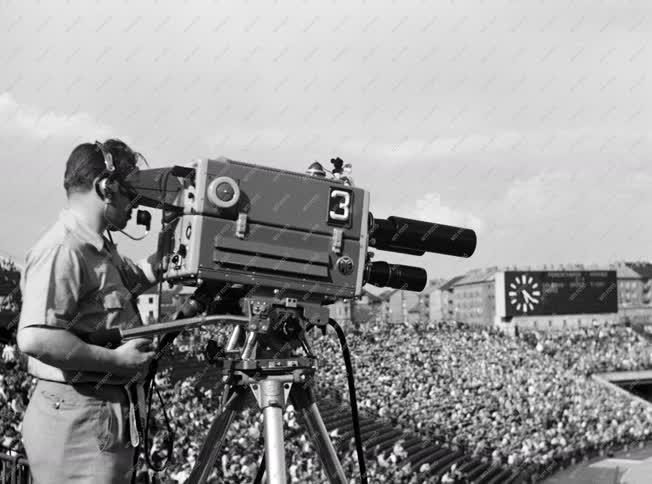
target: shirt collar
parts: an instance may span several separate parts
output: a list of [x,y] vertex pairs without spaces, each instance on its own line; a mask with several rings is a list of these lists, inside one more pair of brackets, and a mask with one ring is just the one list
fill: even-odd
[[76,213],[69,209],[63,209],[60,215],[60,220],[66,229],[72,233],[76,237],[83,242],[90,244],[99,251],[101,251],[105,245],[104,238],[87,225]]

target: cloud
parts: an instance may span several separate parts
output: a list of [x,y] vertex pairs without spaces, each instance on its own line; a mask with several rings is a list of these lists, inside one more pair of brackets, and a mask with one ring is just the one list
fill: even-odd
[[73,138],[86,137],[105,138],[111,135],[113,131],[111,127],[96,120],[90,114],[78,111],[72,114],[59,113],[51,111],[47,111],[37,107],[17,102],[10,92],[0,93],[0,134],[25,135],[41,140],[49,138]]
[[432,191],[416,201],[414,215],[415,219],[468,228],[481,232],[485,227],[484,221],[478,217],[468,212],[452,208],[441,204],[440,194]]
[[403,140],[398,140],[394,143],[377,143],[374,148],[375,154],[382,159],[389,158],[407,159],[414,157],[424,158],[443,157],[454,155],[474,154],[513,149],[519,145],[526,135],[516,132],[509,131],[492,134],[473,134],[466,136],[434,136],[430,139],[421,139],[407,138]]
[[[374,143],[369,151],[380,161],[422,159],[446,159],[478,156],[494,163],[496,154],[500,154],[502,162],[512,161],[516,157],[525,155],[543,157],[572,156],[577,157],[578,153],[591,153],[595,156],[604,156],[611,152],[623,154],[649,153],[651,137],[644,129],[629,129],[619,126],[540,130],[512,130],[469,134],[461,136],[441,134],[426,138],[417,136],[393,137],[390,133],[385,140]],[[353,151],[367,149],[368,141],[362,140],[351,140],[347,146]]]
[[646,247],[652,235],[652,228],[645,223],[652,208],[652,202],[648,194],[652,175],[644,171],[616,172],[610,175],[595,171],[591,166],[583,171],[556,170],[514,180],[507,186],[503,196],[485,204],[480,214],[488,223],[489,229],[479,245],[494,262],[500,264],[580,263],[605,263],[620,259],[637,259],[649,257]]
[[510,185],[505,194],[500,211],[507,216],[506,221],[510,220],[517,224],[528,223],[532,220],[551,219],[562,216],[575,206],[580,194],[584,198],[590,195],[590,184],[584,185],[583,180],[578,180],[569,172],[558,172],[542,173],[526,179],[517,179]]
[[219,134],[212,133],[202,138],[205,145],[212,150],[226,150],[227,152],[236,151],[240,153],[245,153],[257,150],[262,150],[279,149],[286,145],[291,141],[295,141],[299,136],[295,132],[269,128],[259,129],[236,126],[223,129]]

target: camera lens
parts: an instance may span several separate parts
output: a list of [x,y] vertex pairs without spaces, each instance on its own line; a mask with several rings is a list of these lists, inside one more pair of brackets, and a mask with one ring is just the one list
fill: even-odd
[[233,188],[229,183],[224,182],[219,184],[216,188],[216,194],[219,199],[225,202],[230,201],[233,197],[235,192],[234,192]]
[[365,275],[365,281],[378,287],[388,287],[411,291],[422,291],[425,287],[427,283],[427,273],[423,268],[388,263],[383,261],[378,261],[370,263],[366,266]]

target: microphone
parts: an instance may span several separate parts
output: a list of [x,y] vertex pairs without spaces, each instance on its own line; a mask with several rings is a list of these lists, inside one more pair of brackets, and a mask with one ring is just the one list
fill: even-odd
[[148,211],[142,210],[138,210],[136,218],[136,224],[145,226],[146,230],[145,234],[138,238],[134,237],[123,230],[118,230],[122,233],[133,240],[138,241],[144,239],[149,233],[151,225],[151,215]]

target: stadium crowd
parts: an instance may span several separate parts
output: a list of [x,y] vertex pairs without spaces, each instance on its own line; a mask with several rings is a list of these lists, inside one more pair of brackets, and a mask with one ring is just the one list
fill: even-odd
[[[591,379],[590,372],[651,368],[650,350],[646,341],[627,327],[581,329],[554,335],[532,332],[514,338],[496,331],[440,323],[418,329],[399,331],[376,328],[348,338],[353,356],[360,406],[390,420],[395,425],[413,430],[428,438],[457,445],[480,457],[490,457],[494,462],[516,466],[544,468],[555,462],[628,443],[648,440],[652,434],[652,410],[639,401],[608,389]],[[323,373],[324,391],[336,391],[345,375],[344,368],[336,361],[334,367]],[[321,354],[333,354],[337,348],[332,338],[323,338],[319,341]]]
[[[556,334],[527,333],[515,338],[490,330],[440,323],[414,328],[390,328],[371,327],[347,335],[354,366],[360,411],[376,415],[397,427],[416,432],[427,439],[466,450],[470,454],[500,463],[525,468],[544,468],[557,461],[624,444],[648,440],[652,433],[652,410],[637,400],[602,386],[590,378],[590,372],[652,367],[647,341],[626,327],[580,329]],[[167,471],[157,474],[141,466],[138,482],[145,482],[148,474],[152,482],[185,482],[219,406],[220,393],[216,384],[203,387],[197,376],[184,376],[167,369],[157,379],[174,431],[174,460]],[[229,431],[220,461],[209,482],[251,482],[258,468],[262,443],[262,414],[249,410],[238,417]],[[20,362],[20,355],[4,346],[0,384],[0,416],[2,447],[20,452],[20,422],[33,385]],[[325,482],[321,466],[291,407],[285,413],[287,466],[293,483]],[[319,336],[315,330],[311,335],[313,349],[324,363],[317,380],[320,396],[337,400],[346,399],[346,377],[335,335]],[[406,454],[399,443],[390,452],[367,459],[370,482],[429,482],[420,472],[405,465]],[[340,442],[334,433],[347,475],[359,475],[352,440]],[[157,429],[150,455],[154,463],[164,462],[164,429]],[[173,356],[177,366],[205,364],[195,351]],[[440,482],[465,482],[453,469]],[[153,422],[164,422],[156,397]]]
[[[160,473],[154,472],[141,460],[137,478],[138,483],[181,483],[187,480],[211,424],[218,412],[221,393],[213,387],[207,388],[198,384],[202,379],[206,382],[215,381],[202,375],[178,378],[183,372],[172,378],[172,370],[168,368],[157,375],[157,386],[161,393],[174,435],[173,458],[167,469]],[[232,484],[253,481],[259,466],[263,444],[262,412],[251,410],[257,406],[253,400],[252,406],[236,417],[228,432],[218,464],[208,480],[209,483],[225,483]],[[25,454],[20,437],[22,417],[36,382],[26,373],[23,359],[0,362],[0,436],[0,451],[10,455]],[[284,415],[287,469],[293,483],[308,484],[327,481],[311,442],[299,422],[290,404]],[[405,453],[399,444],[386,454],[380,455],[377,462],[367,462],[369,482],[405,483],[416,484],[423,481],[410,467],[402,465]],[[158,466],[166,462],[166,440],[168,436],[159,400],[155,397],[151,422],[152,445],[149,453],[152,464]],[[350,476],[359,476],[353,440],[342,442],[336,432],[330,436],[340,452],[345,473]],[[189,364],[194,367],[202,359],[196,359],[194,354],[189,361],[177,354],[173,358],[175,365]],[[11,353],[4,350],[10,346],[6,344],[2,349],[5,354]]]
[[565,368],[587,375],[610,371],[630,371],[646,369],[652,367],[652,354],[645,338],[628,326],[620,325],[607,327],[597,325],[593,327],[580,328],[559,333],[529,332],[522,335],[523,339],[540,352],[556,360]]
[[18,285],[20,274],[18,269],[14,262],[7,258],[0,256],[0,294],[4,294],[0,298],[0,311],[16,312],[19,311],[21,302],[20,291]]
[[23,449],[20,436],[20,428],[22,417],[36,382],[24,371],[24,364],[21,368],[15,344],[0,345],[0,451],[10,455],[23,453]]
[[[183,376],[192,373],[192,368],[202,367],[196,363],[204,361],[203,355],[195,352],[186,353],[188,369],[183,371],[166,370],[157,381],[169,412],[170,420],[175,423],[174,464],[165,475],[174,482],[185,482],[191,471],[211,423],[218,413],[221,396],[217,376],[201,372],[194,376]],[[230,483],[252,482],[259,467],[263,445],[263,423],[262,416],[251,394],[248,408],[236,417],[228,432],[218,465],[208,482]],[[286,446],[286,463],[291,482],[305,484],[327,481],[318,457],[308,436],[297,418],[292,405],[288,405],[284,414],[284,435]],[[391,451],[380,455],[376,462],[366,462],[369,482],[378,482],[416,484],[423,481],[419,476],[419,472],[403,462],[407,457],[399,442]],[[331,432],[331,438],[339,453],[347,476],[360,476],[353,439],[345,439],[336,432]],[[163,453],[165,432],[160,428],[152,453],[158,462]],[[176,355],[169,359],[178,367],[184,365],[182,356]],[[155,411],[159,414],[154,420],[164,422],[159,405],[154,405]],[[157,475],[142,468],[142,478],[146,471],[153,483]],[[224,335],[214,335],[214,339],[224,342]],[[359,482],[357,477],[350,482]],[[180,348],[188,348],[183,343]]]

